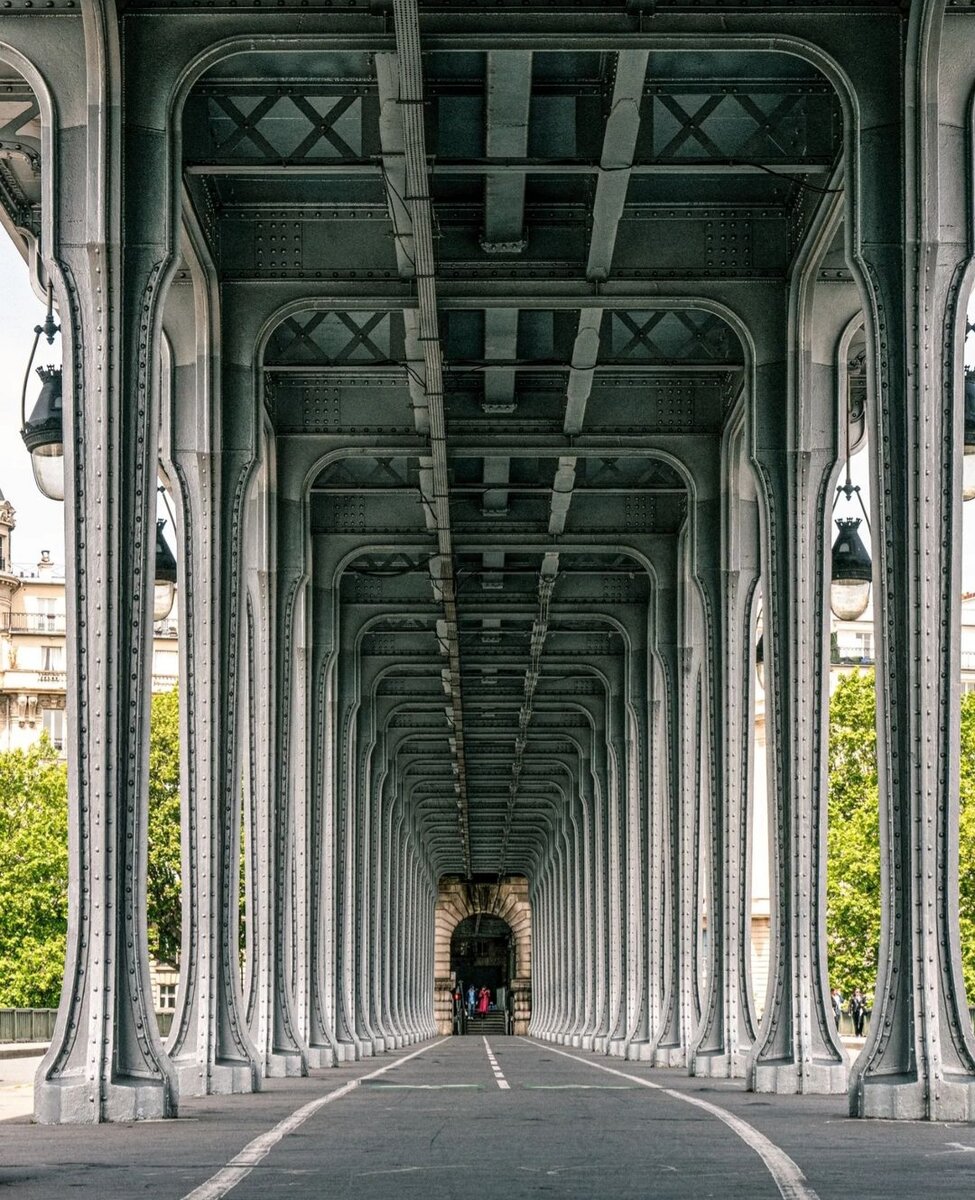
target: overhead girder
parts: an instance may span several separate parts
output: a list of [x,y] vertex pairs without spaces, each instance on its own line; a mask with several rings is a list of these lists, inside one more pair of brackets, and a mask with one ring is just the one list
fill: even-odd
[[[268,1074],[377,1051],[433,1032],[431,914],[440,873],[526,872],[536,925],[534,1034],[710,1073],[742,1073],[760,1090],[837,1090],[846,1074],[823,1004],[816,855],[821,851],[822,731],[814,712],[822,669],[824,518],[839,419],[820,346],[865,310],[867,354],[879,464],[880,675],[891,687],[880,736],[889,821],[924,871],[891,857],[881,984],[886,1022],[854,1080],[853,1105],[874,1115],[971,1116],[975,1049],[958,1020],[957,946],[931,879],[951,882],[950,651],[915,616],[931,609],[931,630],[950,627],[951,404],[924,407],[923,396],[950,395],[951,308],[970,253],[937,224],[970,174],[958,148],[974,60],[960,14],[925,5],[744,6],[730,29],[720,10],[668,4],[506,5],[493,9],[409,0],[308,11],[217,9],[126,0],[115,46],[99,23],[57,10],[25,41],[17,18],[0,60],[34,52],[44,68],[0,68],[8,97],[0,118],[0,220],[42,246],[72,338],[105,351],[81,356],[65,397],[81,438],[65,443],[77,529],[93,529],[87,490],[122,515],[118,532],[75,538],[79,645],[94,645],[124,716],[79,727],[81,848],[117,820],[117,848],[98,861],[99,905],[74,920],[72,946],[97,945],[125,985],[89,998],[88,1044],[107,1047],[93,1069],[72,1008],[39,1085],[41,1119],[79,1119],[74,1078],[98,1071],[99,1118],[129,1114],[113,1072],[139,1079],[139,1112],[173,1112],[177,1085],[245,1089]],[[213,610],[215,653],[189,695],[188,735],[214,830],[231,831],[221,852],[198,853],[188,917],[203,949],[187,990],[175,1073],[143,1020],[145,955],[118,913],[139,866],[144,770],[113,775],[98,741],[138,764],[145,673],[134,652],[144,627],[146,476],[156,444],[159,331],[179,289],[199,303],[199,341],[179,335],[171,381],[180,430],[162,433],[179,481],[194,653]],[[741,901],[753,607],[759,573],[765,609],[779,909],[769,1017],[750,1050]],[[249,798],[248,1003],[241,1006],[231,905],[242,773]],[[704,898],[714,942],[705,997],[692,936]],[[54,146],[59,176],[90,180],[70,206],[41,159]],[[85,291],[94,275],[119,310],[142,318],[107,321]],[[78,698],[102,713],[102,678],[77,673]],[[697,877],[701,821],[712,839],[707,885]],[[127,134],[125,160],[106,156],[117,117]],[[88,62],[106,75],[76,95]],[[938,253],[916,258],[904,230]]]
[[[496,805],[478,792],[470,792],[477,816],[472,819],[472,837],[479,848],[477,860],[479,869],[481,865],[488,866],[492,861],[491,854],[500,851],[507,855],[509,847],[513,855],[522,860],[522,845],[530,855],[530,862],[535,873],[544,853],[544,845],[554,846],[555,828],[550,826],[539,826],[532,816],[537,813],[538,796],[527,779],[521,789],[525,792],[521,805],[515,805],[515,809],[503,808],[507,813],[506,827],[508,831],[499,841],[490,839],[490,831],[494,826]],[[429,778],[430,767],[436,763],[436,755],[427,755],[427,764],[423,767],[423,758],[412,757],[410,771],[415,775],[419,772],[420,785],[426,788],[427,799],[424,805],[431,810],[428,818],[424,818],[424,833],[420,834],[432,861],[436,863],[438,870],[456,870],[456,859],[451,856],[450,816],[453,806],[452,786],[449,776],[439,778],[439,783]],[[335,549],[336,557],[340,557],[348,563],[370,564],[364,569],[388,572],[389,583],[384,585],[384,600],[393,601],[397,589],[401,590],[403,599],[412,596],[414,602],[421,597],[405,582],[409,576],[409,554],[416,551],[406,550],[401,551],[400,567],[396,565],[396,555],[387,551],[382,558],[373,553],[351,557],[351,552],[337,543]],[[615,763],[621,755],[621,750],[611,751],[607,757],[594,742],[588,753],[588,761],[594,764],[596,771],[592,781],[592,794],[600,808],[620,784],[614,781],[616,777]],[[427,633],[418,640],[417,633],[412,630],[406,640],[413,652],[406,662],[417,661],[418,657],[429,662],[430,677],[424,685],[428,695],[436,696],[439,673],[439,666],[436,654],[436,630]],[[474,696],[478,694],[477,680],[482,657],[484,666],[495,667],[495,673],[502,671],[509,657],[492,652],[479,658],[470,652],[474,647],[462,647],[465,658],[465,671],[467,699],[468,706],[475,703]],[[359,642],[360,650],[365,653],[364,663],[371,658],[378,663],[382,658],[383,666],[379,668],[379,678],[392,679],[395,673],[389,664],[396,661],[396,642],[401,639],[383,635],[381,641],[377,641],[378,636]],[[562,661],[548,661],[538,679],[543,691],[549,686],[549,677],[554,672],[556,689],[558,678],[568,679],[571,686],[573,674],[579,674],[578,662],[571,659]],[[587,547],[573,545],[567,537],[559,540],[567,545],[569,557],[566,561],[566,581],[572,581],[573,575],[572,563],[577,554],[588,557],[587,570],[591,572],[605,569],[605,558],[602,563],[593,558]],[[510,551],[516,555],[508,569],[517,572],[530,570],[531,557],[524,560],[526,548],[524,537],[508,539],[506,534],[500,544],[510,546]],[[402,475],[402,464],[389,460],[382,464],[378,462],[372,467],[366,467],[367,472],[376,472],[380,467],[383,478],[392,486],[402,486],[399,481],[410,482],[409,475]],[[604,461],[599,459],[599,472],[610,468],[610,478],[625,482],[645,478],[646,467],[634,476],[632,470],[625,469],[630,465],[624,463],[624,469]],[[612,517],[609,510],[604,515],[600,532],[617,527],[626,527],[626,510]],[[357,527],[366,529],[370,527],[369,512],[362,506],[370,503],[370,499],[359,496],[358,500],[359,508],[357,519]],[[600,1012],[606,1013],[609,1007],[620,1005],[620,997],[600,991],[598,1005]],[[510,642],[510,629],[507,636],[500,631],[500,624],[494,624],[486,636],[498,639],[497,646],[503,647],[504,642]],[[597,839],[603,852],[608,852],[611,845],[615,845],[615,835],[608,832],[604,837],[601,833]],[[468,751],[467,767],[478,769],[478,755],[473,743]],[[581,641],[578,632],[568,629],[559,638],[567,644]],[[604,718],[597,708],[590,721],[594,732],[598,732],[603,725]],[[395,769],[392,765],[394,754],[399,755],[399,751],[394,751],[392,745],[384,746],[390,753],[390,766],[384,778],[391,781]],[[335,518],[323,510],[322,518],[323,526],[335,530]],[[534,737],[526,739],[525,747],[530,762],[536,748]],[[609,927],[600,938],[600,943],[607,947],[615,940]],[[645,643],[646,630],[633,630],[636,644]],[[534,618],[531,608],[522,601],[522,623],[529,617]],[[684,518],[684,509],[674,512],[677,519],[676,528],[681,528]],[[591,654],[593,648],[585,644],[586,632],[582,636],[582,652]],[[484,617],[473,617],[474,623],[481,622],[481,637],[485,633]],[[400,746],[406,746],[412,743],[406,733],[400,738]],[[498,538],[484,540],[482,535],[480,539],[486,545],[498,544]],[[613,685],[618,695],[622,691],[621,679]],[[520,707],[517,701],[512,705],[512,716],[519,712]],[[623,575],[632,576],[638,573],[640,569],[624,571]],[[617,671],[611,658],[608,662],[611,674]],[[591,895],[603,895],[595,883]],[[574,698],[581,690],[577,679],[574,688]],[[671,480],[670,495],[677,491],[673,485],[676,480]],[[585,823],[590,829],[593,818],[592,813]],[[382,499],[382,493],[376,492],[374,503]],[[561,700],[562,720],[564,726],[564,700]],[[618,924],[618,918],[610,918],[609,925]],[[592,616],[587,617],[588,628],[592,629]],[[471,636],[479,636],[475,624]],[[416,668],[407,665],[406,670],[413,673]],[[640,513],[645,522],[648,515],[646,511]],[[463,637],[463,617],[459,631]],[[600,783],[600,778],[606,771],[605,781]],[[591,845],[594,833],[587,835]],[[591,1009],[598,1007],[594,1000],[590,1005]],[[419,523],[414,515],[413,522],[414,526]],[[605,818],[599,817],[600,828]],[[357,458],[357,466],[365,461]],[[480,854],[488,854],[488,858],[482,859]],[[372,648],[377,650],[377,654],[370,654]],[[614,827],[618,817],[610,822]],[[431,700],[432,705],[436,707],[436,700]],[[616,908],[615,900],[611,897],[612,904]],[[548,552],[543,544],[542,552]],[[526,566],[518,565],[525,560]],[[429,792],[431,785],[436,791]],[[605,737],[607,731],[598,735]],[[396,574],[401,569],[405,574]],[[626,495],[621,487],[624,500]],[[505,609],[510,612],[510,604]],[[515,671],[519,670],[515,661]],[[438,793],[441,798],[435,799]]]

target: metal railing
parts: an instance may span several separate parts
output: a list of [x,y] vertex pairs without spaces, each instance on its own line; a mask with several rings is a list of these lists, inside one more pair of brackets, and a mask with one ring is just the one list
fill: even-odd
[[53,634],[64,635],[66,631],[66,615],[62,613],[49,614],[45,613],[33,613],[12,612],[0,614],[0,628],[10,633],[23,634]]
[[[853,1018],[848,1012],[842,1011],[837,1023],[838,1032],[844,1037],[855,1037]],[[863,1036],[867,1036],[869,1032],[872,1013],[872,1009],[868,1008],[865,1012],[863,1028]],[[969,1013],[974,1028],[975,1026],[975,1007],[969,1007]]]
[[63,582],[65,578],[65,564],[50,562],[43,564],[19,561],[12,561],[7,564],[7,572],[15,575],[20,579],[45,582]]
[[48,1043],[53,1036],[57,1009],[34,1009],[0,1008],[0,1043]]
[[[875,651],[873,646],[860,646],[840,643],[831,646],[830,661],[833,666],[871,666],[875,664]],[[962,671],[975,671],[975,652],[969,651],[960,652],[959,666]]]
[[[53,1038],[57,1013],[57,1009],[25,1008],[0,1008],[0,1043],[30,1043],[47,1044]],[[173,1011],[169,1010],[156,1013],[160,1036],[164,1038],[169,1034],[174,1015]]]

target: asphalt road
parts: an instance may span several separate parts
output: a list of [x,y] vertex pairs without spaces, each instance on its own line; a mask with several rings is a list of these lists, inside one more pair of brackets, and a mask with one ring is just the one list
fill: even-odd
[[474,1037],[430,1043],[418,1053],[389,1055],[295,1080],[271,1080],[261,1096],[185,1100],[179,1121],[92,1128],[33,1126],[23,1119],[0,1122],[0,1196],[44,1200],[63,1194],[110,1200],[146,1195],[159,1200],[263,1200],[277,1196],[306,1200],[355,1200],[394,1196],[396,1200],[515,1200],[543,1195],[576,1200],[678,1198],[829,1200],[975,1196],[975,1126],[849,1120],[843,1098],[754,1096],[738,1083],[701,1080],[515,1038]]

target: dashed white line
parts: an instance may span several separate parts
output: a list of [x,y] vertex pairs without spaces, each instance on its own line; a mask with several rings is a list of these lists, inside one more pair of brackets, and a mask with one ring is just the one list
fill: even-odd
[[503,1074],[491,1049],[486,1036],[481,1037],[496,1081],[500,1089],[505,1090],[510,1090],[510,1086]]
[[250,1174],[253,1170],[282,1139],[297,1129],[321,1108],[347,1095],[364,1082],[382,1075],[447,1040],[443,1038],[353,1080],[332,1092],[302,1106],[265,1133],[252,1140],[247,1146],[209,1179],[185,1196],[182,1200],[220,1200]]
[[[621,1071],[598,1062],[559,1050],[545,1042],[542,1048],[548,1053],[554,1053],[636,1083],[706,1111],[727,1125],[733,1132],[762,1158],[784,1200],[819,1200],[817,1194],[808,1184],[800,1168],[783,1150],[747,1122],[719,1106],[632,1074]],[[531,1045],[540,1046],[530,1039],[521,1037]]]

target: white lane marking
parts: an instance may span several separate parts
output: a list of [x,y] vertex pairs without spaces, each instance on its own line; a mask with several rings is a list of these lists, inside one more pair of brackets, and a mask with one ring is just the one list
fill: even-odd
[[489,1045],[487,1037],[482,1035],[482,1038],[491,1067],[496,1081],[500,1089],[505,1090],[510,1090],[510,1085],[506,1080]]
[[447,1038],[442,1038],[372,1072],[351,1081],[339,1088],[302,1106],[265,1133],[252,1140],[248,1145],[210,1178],[185,1196],[182,1200],[219,1200],[245,1179],[282,1139],[292,1133],[321,1108],[347,1095],[366,1081],[377,1077],[441,1044]]
[[436,1090],[459,1089],[480,1089],[483,1085],[479,1083],[416,1084],[386,1083],[369,1084],[369,1090]]
[[551,1085],[525,1084],[526,1089],[539,1090],[633,1090],[632,1086],[628,1084],[617,1085],[603,1084],[590,1084],[571,1083],[567,1084],[555,1084]]
[[708,1112],[727,1125],[733,1132],[762,1158],[784,1200],[819,1200],[817,1194],[808,1184],[800,1168],[783,1150],[747,1122],[717,1105],[594,1061],[557,1049],[547,1043],[537,1043],[528,1038],[520,1037],[529,1044],[628,1080]]

